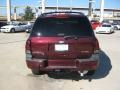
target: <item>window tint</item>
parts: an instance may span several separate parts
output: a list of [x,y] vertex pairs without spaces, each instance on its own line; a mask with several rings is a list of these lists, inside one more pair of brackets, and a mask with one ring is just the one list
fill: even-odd
[[111,27],[111,25],[102,25],[102,27]]
[[49,17],[45,18],[38,18],[34,25],[31,35],[34,36],[65,36],[70,35],[85,36],[92,36],[93,32],[91,28],[91,26],[87,18],[85,17],[76,17],[60,18],[51,17],[47,18]]

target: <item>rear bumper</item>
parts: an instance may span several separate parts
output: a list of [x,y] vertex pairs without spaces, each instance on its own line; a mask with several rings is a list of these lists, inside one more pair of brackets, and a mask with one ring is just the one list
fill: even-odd
[[96,29],[96,33],[104,33],[102,34],[106,33],[104,34],[115,32],[113,30],[109,31],[97,31]]
[[92,70],[96,70],[99,64],[99,54],[95,54],[90,57],[91,58],[85,59],[58,59],[50,60],[38,59],[26,60],[26,61],[28,68],[33,69],[37,69],[42,71],[46,71],[59,70],[66,70],[64,69],[72,71],[77,71]]

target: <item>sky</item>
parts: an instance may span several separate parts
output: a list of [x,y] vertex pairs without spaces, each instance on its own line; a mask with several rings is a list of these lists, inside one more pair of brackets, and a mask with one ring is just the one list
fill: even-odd
[[[14,6],[30,6],[37,7],[41,4],[40,3],[39,1],[41,0],[11,0],[11,5]],[[120,9],[120,0],[105,0],[105,8]],[[88,7],[89,0],[72,0],[73,1],[72,6],[75,7]],[[70,1],[70,0],[59,0],[59,4],[57,5],[62,6],[71,6]],[[45,5],[46,3],[46,6],[56,6],[56,1],[58,0],[44,0],[46,1]],[[94,0],[95,2],[93,4],[93,8],[100,8],[100,1],[102,0]],[[6,9],[0,8],[0,15],[5,15],[6,13]],[[0,0],[0,6],[5,6],[6,4],[6,0]],[[18,13],[22,13],[23,11],[23,9],[21,9],[17,10]],[[11,11],[13,12],[13,8]]]

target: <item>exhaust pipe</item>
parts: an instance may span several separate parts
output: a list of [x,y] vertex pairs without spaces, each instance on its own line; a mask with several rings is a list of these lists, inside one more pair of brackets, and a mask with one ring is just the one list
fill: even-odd
[[79,73],[82,78],[84,75],[81,71],[80,71],[77,72]]
[[82,71],[84,72],[79,71],[78,72],[82,78],[86,73],[87,75],[88,71]]

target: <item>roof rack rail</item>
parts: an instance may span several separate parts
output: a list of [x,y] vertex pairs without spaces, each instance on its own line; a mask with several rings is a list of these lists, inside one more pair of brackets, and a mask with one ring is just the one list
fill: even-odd
[[62,13],[67,14],[74,14],[79,15],[83,15],[85,14],[81,12],[77,12],[65,11],[60,11],[58,12],[49,12],[41,14],[40,16],[52,15],[53,13],[53,15],[56,14],[54,15]]

